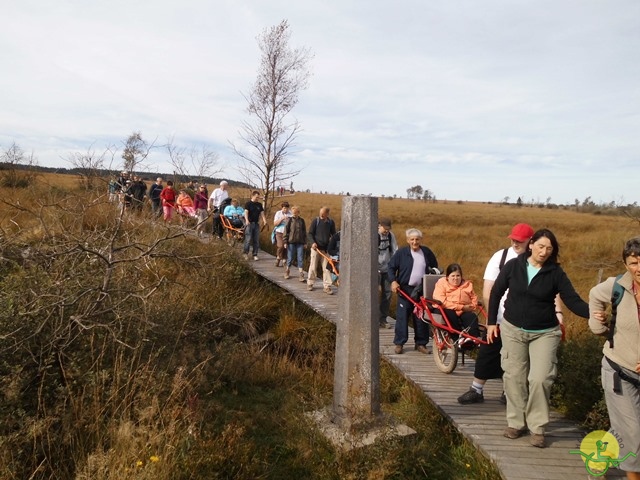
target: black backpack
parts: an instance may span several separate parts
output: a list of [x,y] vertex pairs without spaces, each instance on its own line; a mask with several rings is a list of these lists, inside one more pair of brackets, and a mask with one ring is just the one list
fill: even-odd
[[608,336],[607,338],[609,342],[610,348],[613,349],[614,345],[614,341],[613,339],[614,333],[617,314],[617,307],[622,299],[624,293],[624,289],[618,282],[623,275],[621,274],[616,276],[616,279],[613,286],[611,300],[611,317]]

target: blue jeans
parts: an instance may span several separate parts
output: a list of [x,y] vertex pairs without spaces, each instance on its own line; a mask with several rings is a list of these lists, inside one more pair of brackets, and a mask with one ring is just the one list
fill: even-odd
[[380,289],[381,289],[379,301],[379,323],[382,324],[387,322],[387,318],[389,313],[391,296],[391,283],[388,278],[387,272],[378,273],[378,278]]
[[244,240],[244,245],[243,252],[248,255],[250,246],[252,247],[253,252],[253,256],[257,256],[260,247],[259,240],[260,230],[258,222],[252,222],[247,225],[245,229]]
[[287,267],[290,267],[293,262],[294,258],[294,251],[297,258],[297,265],[299,269],[303,269],[304,248],[304,244],[300,243],[301,244],[289,244],[287,250]]
[[[397,299],[396,320],[394,336],[394,345],[404,345],[408,339],[408,321],[413,315],[413,305],[406,299],[398,294]],[[414,335],[415,345],[427,345],[429,338],[429,327],[422,319],[413,318],[414,322]],[[407,287],[403,291],[410,291],[411,287]]]

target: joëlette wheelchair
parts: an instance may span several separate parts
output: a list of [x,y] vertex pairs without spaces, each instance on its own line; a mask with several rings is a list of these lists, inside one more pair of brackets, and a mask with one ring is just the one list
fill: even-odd
[[234,219],[231,219],[223,215],[220,215],[220,221],[221,221],[225,237],[227,242],[230,246],[234,246],[238,243],[243,244],[245,229],[244,223],[241,219],[239,222],[234,222]]
[[[415,292],[406,292],[399,288],[397,292],[414,306],[413,315],[414,321],[423,321],[429,325],[434,344],[433,351],[433,358],[439,370],[448,374],[454,371],[458,363],[459,355],[462,354],[462,362],[464,366],[464,353],[482,344],[487,344],[486,337],[486,327],[480,323],[481,339],[468,333],[469,327],[459,330],[453,327],[446,315],[441,302],[432,298],[435,283],[445,275],[428,274],[423,276],[422,288]],[[481,304],[475,312],[478,317],[486,318],[485,312]]]

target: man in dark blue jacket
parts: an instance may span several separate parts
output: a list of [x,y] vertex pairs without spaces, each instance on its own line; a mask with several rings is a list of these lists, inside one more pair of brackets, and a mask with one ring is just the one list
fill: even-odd
[[[398,250],[389,261],[388,270],[388,277],[391,284],[391,289],[395,294],[400,287],[405,293],[409,294],[422,283],[423,275],[438,267],[436,256],[429,248],[421,245],[423,236],[420,230],[413,228],[406,230],[406,238],[409,245]],[[403,345],[408,341],[408,322],[413,310],[412,304],[403,297],[397,296],[396,319],[394,341],[396,354],[403,354]],[[429,353],[426,346],[429,338],[429,332],[428,325],[419,319],[414,319],[414,329],[415,349],[422,353]]]

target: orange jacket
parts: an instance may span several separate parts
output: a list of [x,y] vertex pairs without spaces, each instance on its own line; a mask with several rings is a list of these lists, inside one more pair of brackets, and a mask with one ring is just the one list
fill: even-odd
[[194,205],[193,201],[189,195],[185,193],[183,195],[182,193],[177,196],[176,204],[181,207],[193,207]]
[[434,299],[442,302],[444,308],[454,310],[459,316],[462,312],[463,305],[471,305],[475,309],[478,305],[478,299],[473,289],[473,284],[469,281],[463,281],[460,286],[456,287],[449,284],[446,277],[442,277],[435,284],[433,295]]

